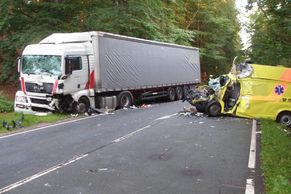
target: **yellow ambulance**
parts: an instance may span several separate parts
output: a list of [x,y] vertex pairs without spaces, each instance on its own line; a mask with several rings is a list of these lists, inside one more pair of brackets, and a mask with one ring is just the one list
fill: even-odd
[[[233,67],[230,73],[209,81],[209,87],[214,92],[207,92],[211,94],[204,95],[203,101],[201,98],[205,92],[195,90],[196,98],[190,98],[186,99],[193,105],[197,106],[203,112],[210,116],[217,116],[221,114],[229,114],[249,118],[267,118],[275,120],[286,126],[291,127],[291,68],[276,66],[270,66],[246,63],[233,66]],[[200,95],[200,99],[197,98]]]
[[253,69],[253,73],[248,77],[242,79],[238,79],[241,85],[240,100],[238,107],[237,105],[236,114],[238,116],[256,118],[269,118],[277,121],[287,126],[291,126],[291,68],[269,66],[259,65],[252,65]]

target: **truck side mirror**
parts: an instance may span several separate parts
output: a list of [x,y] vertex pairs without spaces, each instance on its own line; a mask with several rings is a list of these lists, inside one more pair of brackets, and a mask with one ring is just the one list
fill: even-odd
[[71,59],[69,58],[65,58],[65,75],[69,75],[72,74],[72,69],[73,71],[72,66]]

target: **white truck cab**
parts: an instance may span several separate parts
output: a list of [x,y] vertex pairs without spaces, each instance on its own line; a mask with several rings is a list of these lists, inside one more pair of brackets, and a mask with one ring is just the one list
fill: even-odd
[[[89,85],[88,81],[90,74],[90,69],[93,69],[93,65],[89,66],[89,60],[93,61],[93,52],[90,34],[75,33],[74,36],[65,34],[55,34],[43,40],[38,44],[29,45],[25,48],[19,61],[19,71],[20,75],[19,79],[21,88],[16,94],[14,107],[16,112],[20,112],[32,114],[43,112],[47,112],[54,111],[61,108],[59,103],[60,99],[58,96],[67,94],[75,100],[73,101],[78,101],[81,95],[89,96]],[[66,63],[72,65],[66,69]]]

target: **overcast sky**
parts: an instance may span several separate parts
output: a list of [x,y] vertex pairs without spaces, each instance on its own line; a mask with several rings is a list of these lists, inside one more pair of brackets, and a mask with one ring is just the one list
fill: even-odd
[[236,5],[237,9],[239,12],[239,17],[238,15],[239,20],[241,23],[241,29],[240,34],[242,42],[243,42],[244,48],[248,47],[251,44],[248,42],[250,38],[250,35],[247,33],[245,25],[249,22],[248,17],[249,13],[250,14],[245,8],[247,4],[247,0],[236,0]]

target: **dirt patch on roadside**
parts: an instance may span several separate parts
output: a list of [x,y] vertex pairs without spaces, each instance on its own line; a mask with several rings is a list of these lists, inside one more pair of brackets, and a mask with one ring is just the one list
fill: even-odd
[[6,84],[0,84],[0,91],[8,100],[13,101],[14,101],[16,90],[17,92],[18,84],[16,83],[10,83]]

